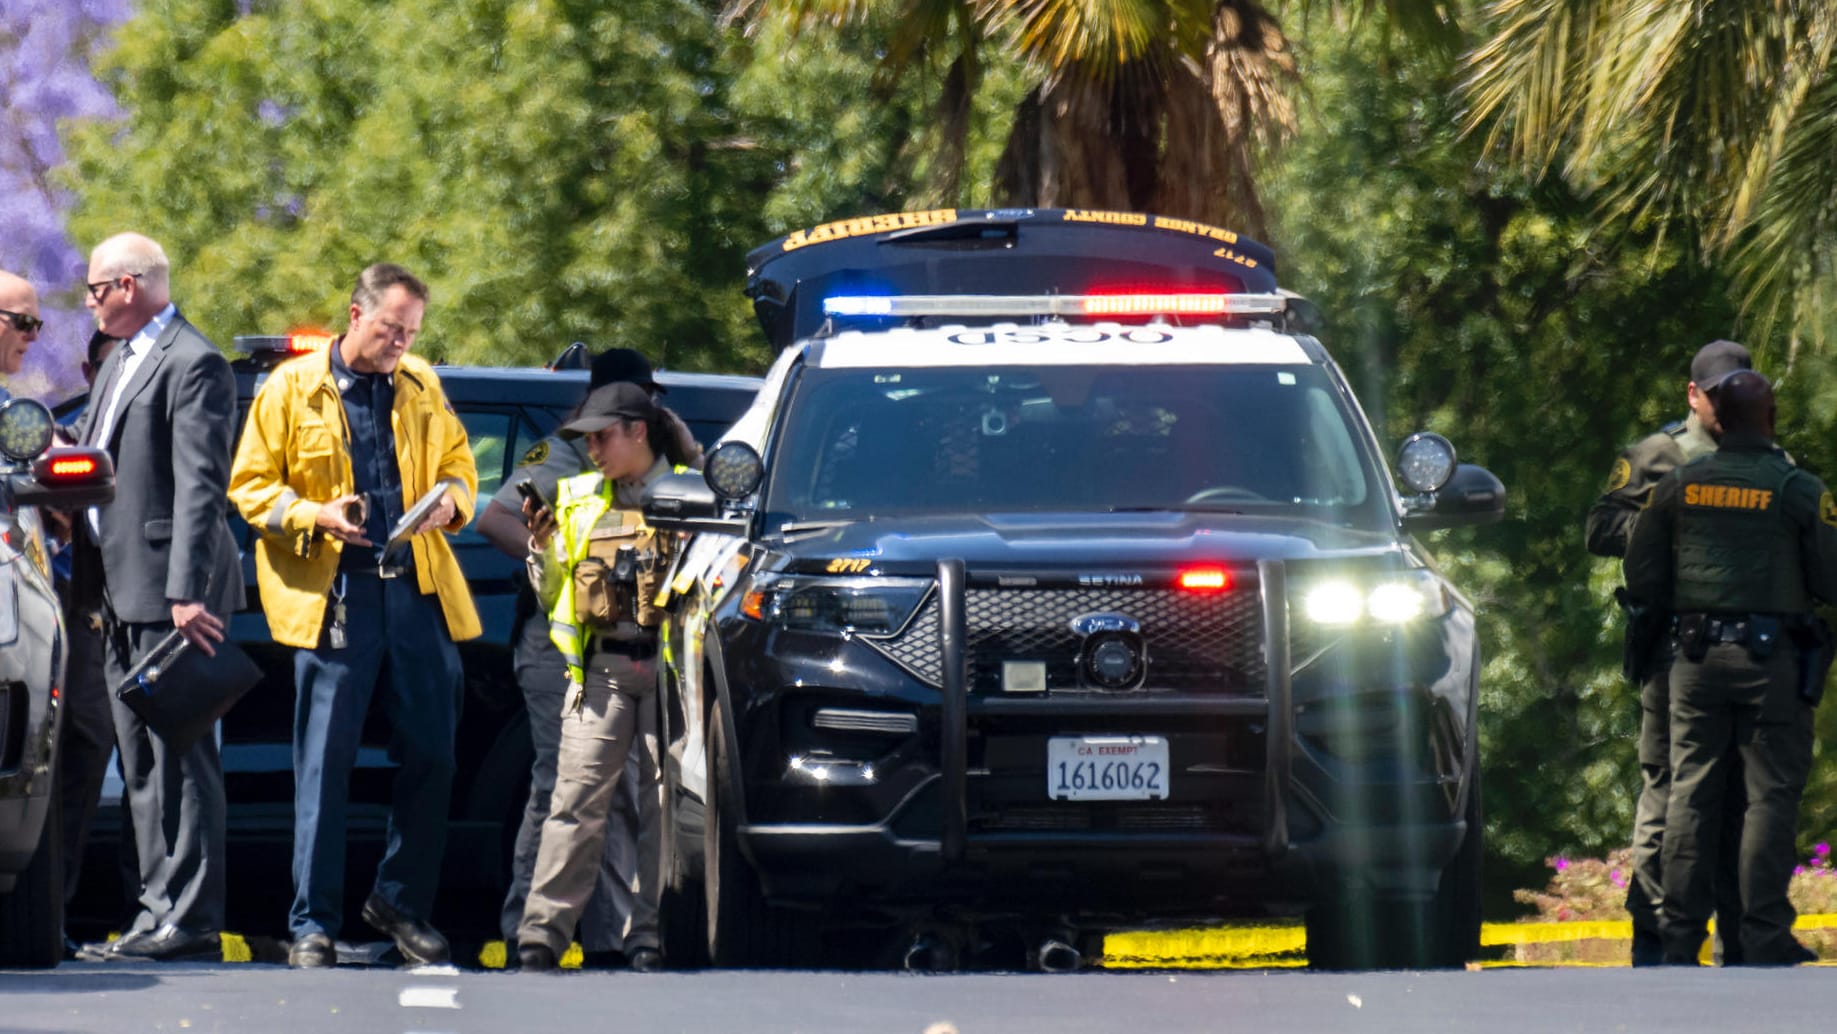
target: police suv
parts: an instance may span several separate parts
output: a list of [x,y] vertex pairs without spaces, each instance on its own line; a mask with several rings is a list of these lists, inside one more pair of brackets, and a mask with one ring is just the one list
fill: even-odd
[[749,296],[780,354],[752,408],[698,473],[667,478],[645,500],[653,525],[696,533],[676,568],[665,654],[665,951],[727,965],[807,964],[852,929],[900,929],[908,965],[953,966],[992,944],[1023,945],[1042,968],[1075,967],[1109,929],[1232,917],[1304,914],[1311,963],[1331,967],[1455,965],[1478,951],[1481,830],[1475,707],[1480,667],[1472,604],[1438,572],[1415,534],[1502,516],[1504,487],[1435,434],[1412,435],[1397,454],[1401,489],[1339,367],[1305,327],[1306,303],[1277,289],[1269,248],[1205,224],[1131,213],[1060,210],[944,211],[847,220],[784,237],[750,254]]
[[56,775],[67,640],[60,601],[54,589],[49,544],[37,507],[75,508],[111,502],[114,494],[113,466],[107,454],[99,450],[52,446],[54,424],[51,412],[35,400],[0,400],[0,967],[54,967],[63,955],[65,870]]

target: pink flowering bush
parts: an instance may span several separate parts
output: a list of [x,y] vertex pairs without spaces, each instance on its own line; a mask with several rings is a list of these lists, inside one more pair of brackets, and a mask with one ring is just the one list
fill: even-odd
[[[1631,848],[1622,848],[1604,859],[1553,857],[1547,861],[1554,873],[1544,891],[1515,890],[1514,900],[1535,907],[1537,915],[1520,921],[1526,923],[1591,922],[1631,924],[1625,905],[1626,890],[1632,873]],[[1510,957],[1516,961],[1538,964],[1562,962],[1590,964],[1625,964],[1630,954],[1630,924],[1611,936],[1516,945]],[[1789,886],[1789,896],[1801,917],[1837,915],[1837,867],[1833,867],[1831,844],[1820,841],[1804,864],[1796,867]],[[1800,929],[1795,935],[1824,958],[1837,958],[1837,929]]]

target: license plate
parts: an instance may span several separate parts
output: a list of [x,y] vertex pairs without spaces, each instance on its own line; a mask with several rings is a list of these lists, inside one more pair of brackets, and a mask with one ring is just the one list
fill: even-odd
[[1129,735],[1111,736],[1053,737],[1048,739],[1047,791],[1049,798],[1065,800],[1138,800],[1167,799],[1169,779],[1168,745],[1164,737]]

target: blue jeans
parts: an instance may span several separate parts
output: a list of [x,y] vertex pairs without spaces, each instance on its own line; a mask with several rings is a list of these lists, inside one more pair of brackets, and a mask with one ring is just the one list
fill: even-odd
[[377,872],[373,892],[405,915],[425,920],[430,916],[440,876],[454,769],[455,733],[463,685],[459,656],[435,596],[419,594],[413,573],[387,581],[371,574],[346,577],[347,646],[330,650],[323,632],[319,648],[296,653],[294,899],[288,924],[295,939],[316,931],[336,939],[342,922],[348,791],[365,719],[374,698],[390,723],[389,757],[396,765],[384,855]]

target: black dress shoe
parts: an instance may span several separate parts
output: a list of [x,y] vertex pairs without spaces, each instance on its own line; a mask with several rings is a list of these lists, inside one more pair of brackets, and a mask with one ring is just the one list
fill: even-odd
[[151,936],[146,932],[126,934],[113,941],[101,941],[84,943],[77,948],[75,957],[82,961],[98,962],[107,961],[116,951],[118,945],[124,946],[131,940]]
[[329,968],[335,966],[337,961],[336,947],[328,936],[320,932],[313,932],[304,935],[294,941],[288,952],[288,965],[293,968]]
[[546,945],[538,943],[520,943],[517,950],[520,968],[523,972],[548,972],[556,970],[558,963],[555,953]]
[[400,953],[411,963],[424,965],[449,962],[451,954],[448,942],[431,924],[411,917],[397,910],[377,894],[371,893],[362,907],[362,917],[370,926],[391,937]]
[[192,932],[173,927],[163,927],[153,932],[127,936],[108,943],[101,953],[101,961],[222,961],[221,937],[217,932]]
[[629,955],[629,963],[632,971],[640,973],[650,973],[659,971],[663,969],[663,959],[658,949],[649,947],[639,947],[631,951]]

